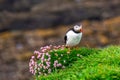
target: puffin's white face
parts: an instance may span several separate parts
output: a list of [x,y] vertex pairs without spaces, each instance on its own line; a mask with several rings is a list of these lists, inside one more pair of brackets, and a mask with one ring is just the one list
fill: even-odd
[[82,32],[82,25],[78,26],[79,25],[75,25],[74,28],[74,30],[78,32]]

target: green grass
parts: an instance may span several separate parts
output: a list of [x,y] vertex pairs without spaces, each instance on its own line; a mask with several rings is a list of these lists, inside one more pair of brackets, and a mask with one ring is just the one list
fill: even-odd
[[[46,76],[41,76],[40,75],[39,80],[120,80],[120,46],[112,46],[102,49],[95,49],[83,48],[77,49],[79,50],[74,49],[69,53],[71,54],[72,52],[72,55],[74,52],[75,55],[79,53],[82,56],[70,64],[72,65],[67,67],[66,68],[61,70],[57,70],[50,74]],[[58,51],[58,53],[62,53],[62,51]],[[63,54],[64,52],[65,51],[67,50],[63,50]],[[74,59],[73,57],[72,59]],[[73,55],[72,56],[74,57]]]

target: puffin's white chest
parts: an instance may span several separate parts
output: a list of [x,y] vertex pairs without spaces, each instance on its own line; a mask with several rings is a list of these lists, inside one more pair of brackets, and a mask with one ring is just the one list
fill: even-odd
[[66,44],[68,46],[75,46],[79,44],[82,36],[82,33],[76,33],[71,30],[72,31],[67,32],[66,37],[67,35],[67,39]]

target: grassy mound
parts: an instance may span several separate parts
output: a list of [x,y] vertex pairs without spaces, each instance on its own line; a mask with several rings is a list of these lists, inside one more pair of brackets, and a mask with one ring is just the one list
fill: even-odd
[[[102,49],[94,49],[82,48],[75,50],[77,49],[73,49],[70,53],[71,54],[75,54],[75,55],[71,55],[70,61],[74,61],[75,62],[70,62],[71,66],[70,64],[67,68],[64,69],[56,70],[50,74],[45,76],[40,76],[39,75],[38,80],[119,80],[120,78],[120,46],[112,46]],[[61,53],[63,53],[67,50],[60,50],[56,51],[58,54]],[[76,57],[74,56],[80,53],[79,58],[74,58]],[[75,59],[77,60],[74,60]]]

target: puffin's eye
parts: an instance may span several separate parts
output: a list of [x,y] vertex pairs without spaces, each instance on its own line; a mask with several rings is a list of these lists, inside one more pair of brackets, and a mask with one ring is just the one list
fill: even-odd
[[78,28],[78,26],[75,27]]

